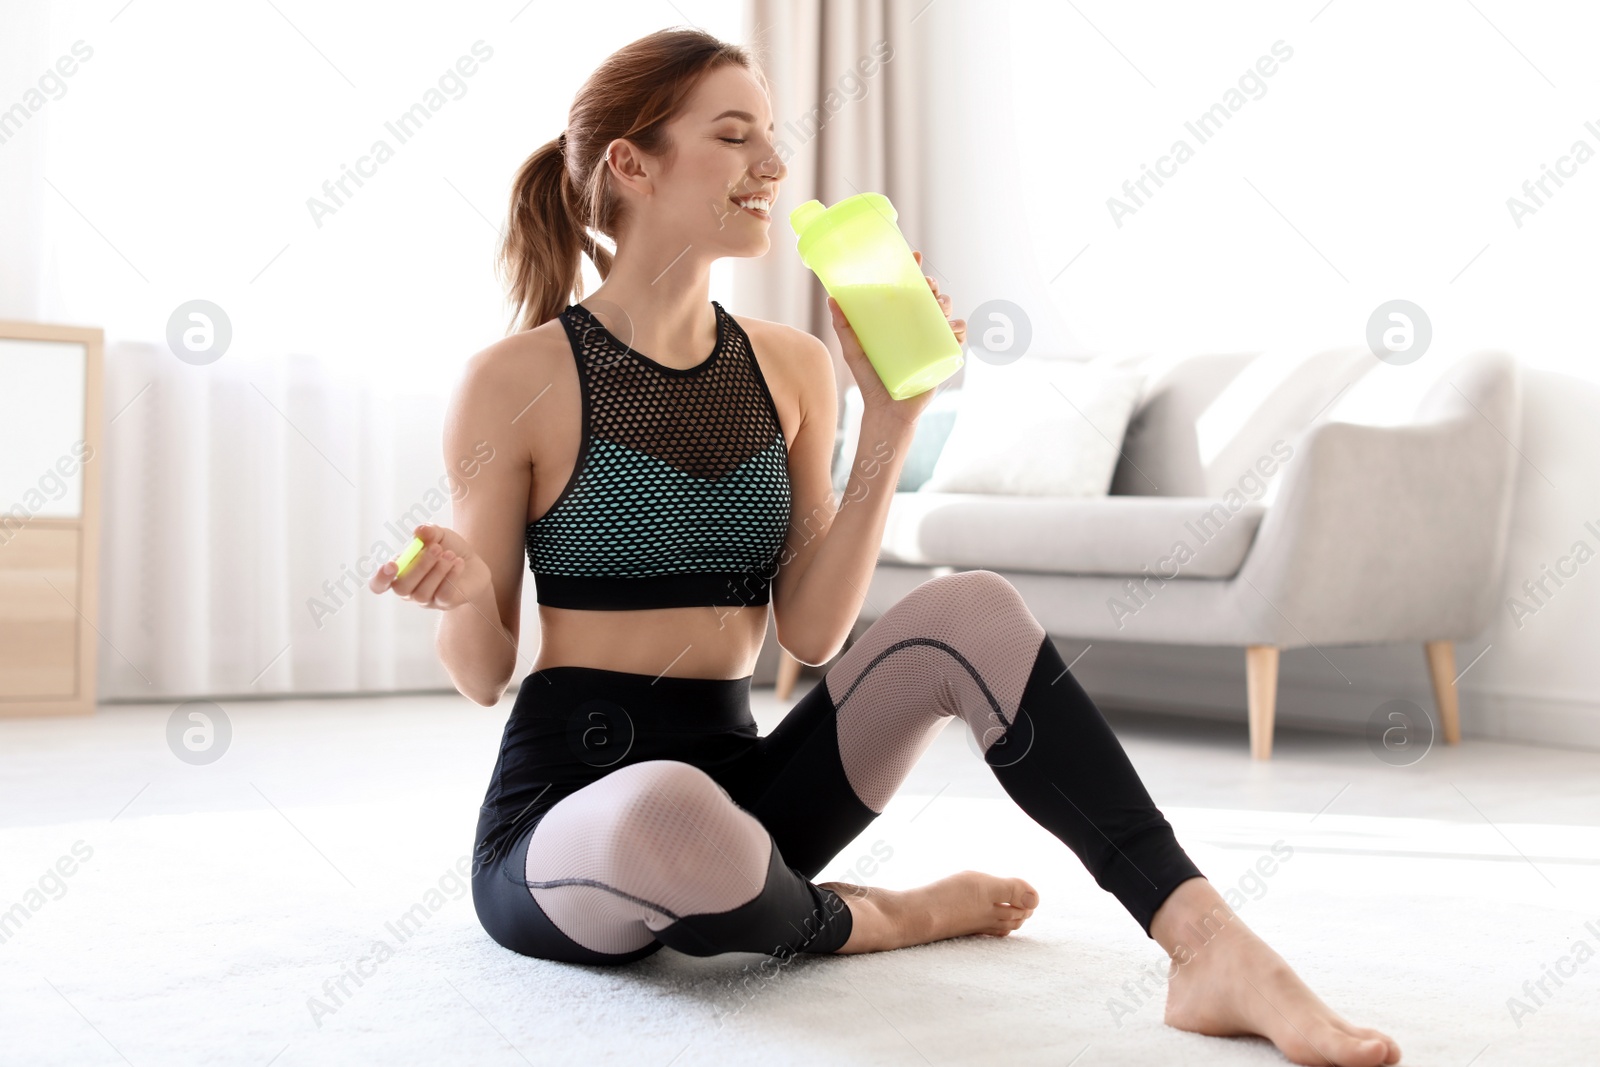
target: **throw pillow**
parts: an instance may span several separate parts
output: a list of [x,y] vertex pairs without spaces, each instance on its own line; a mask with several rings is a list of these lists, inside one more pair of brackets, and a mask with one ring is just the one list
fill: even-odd
[[[919,416],[915,432],[897,483],[896,492],[916,491],[927,479],[953,427],[961,390],[946,388],[936,394]],[[850,463],[855,459],[864,405],[859,388],[852,383],[845,392],[840,430],[836,443],[832,471],[833,489],[842,494],[846,487]]]
[[962,392],[966,394],[944,447],[921,491],[1063,496],[1104,496],[1109,491],[1126,429],[1143,387],[1144,372],[1105,358],[1088,361],[1027,357],[999,366],[971,359]]

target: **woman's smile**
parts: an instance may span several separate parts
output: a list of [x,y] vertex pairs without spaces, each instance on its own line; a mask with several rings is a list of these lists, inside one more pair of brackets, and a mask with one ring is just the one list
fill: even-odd
[[730,198],[742,211],[769,223],[771,219],[769,211],[757,206],[750,205],[764,202],[770,206],[770,201],[766,201],[760,197],[752,197],[743,199]]

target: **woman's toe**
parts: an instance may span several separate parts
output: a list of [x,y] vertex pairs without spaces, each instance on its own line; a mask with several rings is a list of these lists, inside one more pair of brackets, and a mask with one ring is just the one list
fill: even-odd
[[1013,879],[1009,884],[1009,889],[1007,903],[1030,911],[1038,906],[1040,898],[1038,892],[1028,883],[1020,879]]
[[1341,1025],[1350,1034],[1359,1040],[1365,1042],[1375,1041],[1381,1044],[1383,1049],[1383,1056],[1378,1062],[1382,1064],[1392,1064],[1398,1062],[1400,1055],[1398,1046],[1389,1036],[1374,1028],[1358,1026],[1341,1019]]
[[1348,1035],[1349,1061],[1353,1067],[1381,1067],[1384,1063],[1389,1051],[1386,1043],[1380,1038],[1372,1038]]

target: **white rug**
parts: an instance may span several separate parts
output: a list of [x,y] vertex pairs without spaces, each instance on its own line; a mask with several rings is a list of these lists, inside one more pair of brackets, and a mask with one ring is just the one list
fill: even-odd
[[[241,796],[236,812],[137,816],[137,805],[116,819],[0,830],[0,907],[11,909],[0,948],[0,1061],[22,1064],[585,1064],[1076,1064],[1269,1064],[1286,1062],[1263,1040],[1203,1038],[1163,1026],[1160,995],[1142,1001],[1134,983],[1165,959],[1114,900],[1096,887],[1069,851],[1005,800],[905,794],[821,876],[906,888],[966,867],[1027,877],[1044,897],[1037,915],[1009,939],[968,938],[864,957],[802,956],[782,966],[753,953],[698,960],[667,949],[627,968],[590,968],[532,960],[501,949],[480,930],[458,864],[465,868],[472,826],[459,794],[416,789],[403,806],[294,806],[264,793]],[[1271,941],[1338,1011],[1397,1036],[1408,1064],[1449,1067],[1600,1062],[1600,961],[1572,955],[1600,948],[1600,833],[1591,828],[1175,808],[1167,812],[1192,855],[1220,889],[1239,888],[1243,918]],[[1534,1004],[1524,989],[1549,967],[1568,973]],[[1254,866],[1281,839],[1294,854],[1265,877]],[[886,858],[870,878],[849,871],[875,847]],[[47,874],[81,841],[69,877]],[[409,935],[396,923],[419,904]],[[1531,1008],[1513,1019],[1508,997]]]

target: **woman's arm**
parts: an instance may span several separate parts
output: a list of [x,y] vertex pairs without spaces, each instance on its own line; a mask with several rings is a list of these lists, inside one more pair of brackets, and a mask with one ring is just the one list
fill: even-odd
[[[829,467],[836,428],[836,405],[831,356],[820,340],[804,335],[808,353],[802,427],[791,450],[790,469],[794,505],[789,534],[772,596],[780,645],[803,663],[815,665],[828,661],[843,645],[860,612],[877,560],[891,502],[919,416],[935,395],[935,388],[898,402],[890,397],[833,297],[828,302],[845,359],[863,395],[864,408],[857,448],[839,507],[835,511]],[[949,316],[950,296],[940,295],[934,278],[926,280]],[[965,341],[965,320],[950,320],[958,341]]]
[[[791,462],[791,480],[797,509],[785,548],[792,555],[774,583],[773,600],[779,644],[802,663],[816,665],[830,660],[843,644],[860,612],[876,564],[890,502],[916,426],[881,414],[868,413],[863,418],[855,457],[837,511],[832,506],[833,493],[826,460],[806,466],[803,462]],[[829,424],[825,452],[819,447],[814,452],[831,460],[833,429]],[[825,366],[831,365],[831,353],[813,337]],[[825,382],[832,393],[831,373]],[[797,435],[796,452],[803,446]]]
[[467,572],[458,581],[465,601],[443,612],[436,636],[436,652],[459,692],[478,705],[493,706],[502,698],[515,672],[518,651],[525,532],[532,482],[531,458],[522,427],[540,412],[528,403],[539,391],[529,370],[541,363],[529,357],[527,338],[509,338],[470,358],[451,398],[444,425],[444,460],[452,478],[451,527],[466,547]]

